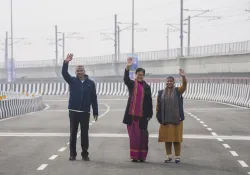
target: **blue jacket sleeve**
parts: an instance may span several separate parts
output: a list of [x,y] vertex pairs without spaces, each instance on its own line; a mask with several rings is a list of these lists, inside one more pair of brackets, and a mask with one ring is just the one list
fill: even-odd
[[98,103],[97,99],[96,88],[95,83],[93,83],[93,88],[91,98],[91,102],[93,111],[93,115],[99,115],[98,110]]
[[65,81],[69,84],[71,84],[72,80],[72,76],[68,73],[68,62],[67,64],[64,60],[62,68],[62,75]]

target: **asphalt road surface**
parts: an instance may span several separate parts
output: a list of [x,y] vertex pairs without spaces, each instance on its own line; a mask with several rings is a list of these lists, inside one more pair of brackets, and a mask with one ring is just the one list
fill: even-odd
[[181,160],[181,164],[170,163],[168,164],[164,163],[165,155],[164,144],[157,142],[159,125],[155,117],[150,121],[149,128],[150,137],[149,142],[149,153],[146,163],[134,163],[130,161],[129,152],[129,142],[126,127],[122,122],[126,100],[124,97],[99,97],[99,106],[101,117],[97,122],[93,122],[93,117],[91,117],[90,128],[90,157],[91,161],[87,162],[82,161],[80,156],[80,139],[78,139],[77,146],[78,155],[77,160],[72,162],[68,160],[69,154],[68,142],[69,140],[69,123],[67,107],[67,96],[48,96],[43,98],[48,106],[46,110],[21,116],[15,117],[5,120],[0,120],[0,175],[91,175],[164,175],[195,175],[229,175],[250,174],[250,147],[250,113],[249,109],[240,108],[227,105],[201,101],[195,101],[185,100],[186,119],[184,123],[184,141],[182,145]]

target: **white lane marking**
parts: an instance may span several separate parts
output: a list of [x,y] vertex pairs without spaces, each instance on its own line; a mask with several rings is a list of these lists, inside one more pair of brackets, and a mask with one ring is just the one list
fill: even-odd
[[[99,99],[98,97],[98,100],[109,101],[125,101],[129,100],[125,98],[123,99],[119,98],[115,99],[109,99],[111,98],[103,99]],[[66,100],[42,100],[45,102],[68,102],[68,99],[64,99]]]
[[57,155],[52,155],[49,159],[49,160],[53,160],[59,156]]
[[217,138],[218,141],[223,142],[223,139],[219,138]]
[[[208,135],[190,134],[184,134],[183,136],[184,138],[193,139],[220,139],[223,141],[222,139],[229,140],[243,140],[247,141],[250,140],[250,136],[243,136],[237,135],[233,136],[221,135],[216,136]],[[71,135],[68,133],[12,133],[6,132],[8,133],[1,133],[0,131],[0,137],[68,137]],[[90,133],[89,136],[92,137],[123,137],[123,135],[127,135],[127,133],[122,134],[118,134],[114,135],[113,133]],[[150,138],[158,138],[158,133],[153,133],[155,134],[149,134]],[[80,134],[80,133],[81,132],[77,133]],[[67,144],[69,144],[68,142]]]
[[209,126],[204,124],[204,125],[202,126],[207,127]]
[[247,173],[250,175],[250,172]]
[[48,110],[50,107],[48,104],[44,104],[47,106],[44,108],[44,111]]
[[[51,110],[47,110],[43,112],[59,112],[57,113],[62,112],[67,112],[70,110],[61,109],[57,109],[53,110],[55,109],[49,109]],[[124,112],[126,110],[124,109],[112,109],[112,112],[120,112],[120,111]],[[105,112],[108,110],[106,109],[99,109],[100,112]]]
[[42,164],[41,166],[36,169],[38,170],[43,170],[49,165],[47,164]]
[[204,124],[204,122],[202,121],[199,122],[202,124]]
[[69,143],[68,141],[67,145],[71,144]]
[[214,136],[218,136],[215,132],[212,132],[210,133]]
[[232,148],[227,144],[223,144],[224,147],[227,148]]
[[198,121],[202,120],[198,118],[197,118]]
[[230,153],[234,156],[240,156],[234,151],[230,151]]
[[57,151],[61,152],[65,151],[67,148],[68,147],[63,147],[61,148]]
[[238,160],[238,161],[241,165],[243,167],[250,167],[242,160]]
[[212,131],[212,128],[207,128],[207,130]]

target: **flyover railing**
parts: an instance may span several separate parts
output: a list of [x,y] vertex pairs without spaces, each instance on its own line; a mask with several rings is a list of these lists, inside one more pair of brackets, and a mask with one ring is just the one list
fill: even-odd
[[[183,48],[183,57],[198,57],[211,56],[226,55],[239,54],[250,53],[250,41],[243,41],[241,42],[237,42],[218,44],[209,45],[192,47],[187,47]],[[160,60],[175,59],[181,56],[181,51],[178,47],[177,49],[165,50],[151,51],[143,52],[139,52],[135,53],[139,58],[140,61],[149,61]],[[114,54],[110,55],[97,56],[85,57],[78,57],[74,59],[71,63],[71,65],[76,65],[80,64],[89,65],[109,63],[113,63],[116,59]],[[31,68],[48,67],[52,67],[56,65],[56,61],[54,58],[49,60],[43,60],[21,61],[15,61],[15,68]],[[127,58],[129,54],[125,53],[118,56],[118,62],[126,62]],[[60,58],[57,63],[58,65],[62,65],[62,58]],[[3,62],[0,62],[0,69],[5,67]]]

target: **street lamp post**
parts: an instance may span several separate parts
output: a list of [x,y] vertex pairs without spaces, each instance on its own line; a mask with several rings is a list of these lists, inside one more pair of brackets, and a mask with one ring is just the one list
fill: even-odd
[[11,18],[11,82],[12,86],[11,89],[14,90],[14,85],[13,81],[14,75],[13,71],[15,70],[13,70],[14,68],[13,69],[14,63],[14,57],[13,52],[14,54],[13,49],[13,5],[12,0],[10,0],[11,5],[10,3]]
[[132,56],[134,53],[134,0],[132,0]]

